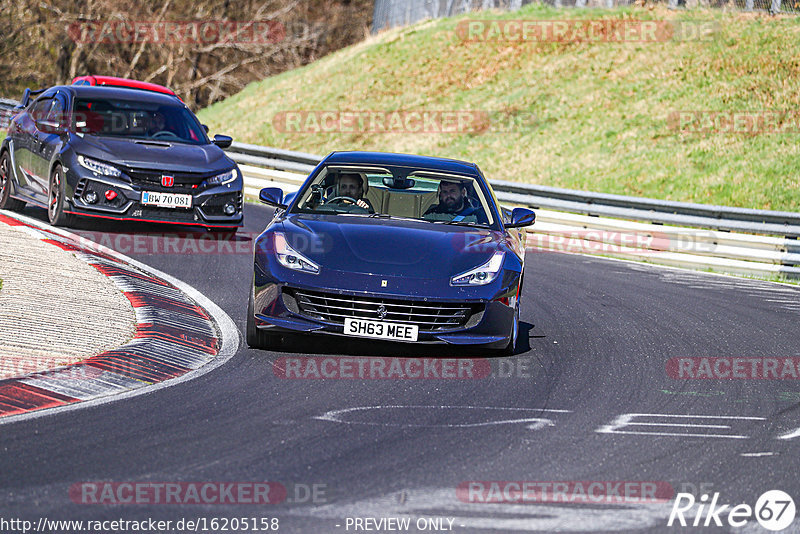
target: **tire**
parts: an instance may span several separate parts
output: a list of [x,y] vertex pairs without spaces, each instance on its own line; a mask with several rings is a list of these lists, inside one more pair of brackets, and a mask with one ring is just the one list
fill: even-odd
[[69,226],[73,223],[74,218],[71,214],[65,213],[66,199],[66,182],[61,165],[56,165],[53,170],[50,177],[48,193],[48,216],[50,223],[54,226]]
[[248,300],[247,325],[246,330],[246,341],[249,347],[259,349],[279,349],[282,345],[282,335],[270,333],[259,330],[255,325],[253,297],[251,289],[251,294]]
[[0,209],[7,209],[13,211],[21,211],[25,206],[25,202],[16,199],[10,198],[11,182],[11,165],[10,156],[8,151],[4,151],[0,157]]
[[517,304],[514,314],[514,321],[512,329],[512,334],[508,344],[505,348],[500,351],[503,356],[511,356],[515,355],[517,342],[519,335],[519,301]]

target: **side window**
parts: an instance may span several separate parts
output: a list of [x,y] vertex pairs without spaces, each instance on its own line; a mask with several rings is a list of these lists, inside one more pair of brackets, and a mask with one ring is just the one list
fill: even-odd
[[44,120],[47,116],[49,112],[53,102],[53,98],[43,98],[38,100],[33,104],[29,113],[31,117],[34,121],[40,121]]

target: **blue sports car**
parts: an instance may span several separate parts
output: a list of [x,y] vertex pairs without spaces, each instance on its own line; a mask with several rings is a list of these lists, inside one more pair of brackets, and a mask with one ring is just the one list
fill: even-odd
[[285,333],[317,333],[414,343],[440,343],[481,346],[513,354],[519,331],[519,301],[523,284],[525,234],[523,227],[534,224],[535,212],[526,208],[502,209],[486,179],[475,164],[440,158],[385,153],[333,152],[317,166],[297,193],[284,196],[280,189],[266,188],[259,193],[262,201],[277,208],[275,216],[254,243],[254,275],[247,316],[247,343],[255,348],[278,348]]

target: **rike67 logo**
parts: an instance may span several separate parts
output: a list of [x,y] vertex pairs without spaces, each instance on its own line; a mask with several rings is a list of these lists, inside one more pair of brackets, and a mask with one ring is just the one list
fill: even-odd
[[733,506],[729,504],[719,504],[719,492],[714,493],[710,501],[707,494],[702,495],[698,503],[691,493],[677,493],[668,521],[667,526],[696,527],[723,526],[724,520],[732,527],[742,527],[755,518],[762,528],[772,531],[781,531],[792,525],[796,514],[795,504],[791,496],[780,490],[771,490],[762,494],[756,502],[755,507],[743,503]]

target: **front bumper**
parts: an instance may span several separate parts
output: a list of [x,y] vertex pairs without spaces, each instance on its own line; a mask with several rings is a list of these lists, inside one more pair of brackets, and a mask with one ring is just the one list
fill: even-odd
[[[472,299],[458,302],[470,308],[469,316],[458,326],[433,328],[420,326],[418,340],[410,343],[466,345],[484,346],[488,348],[504,348],[511,339],[516,301],[516,288],[508,295],[492,299]],[[344,333],[343,320],[313,316],[297,302],[297,291],[320,291],[319,288],[305,288],[273,282],[254,287],[254,321],[257,328],[267,331],[325,334],[352,337]],[[349,299],[354,298],[384,299],[389,303],[398,297],[391,295],[383,296],[369,293],[336,290],[330,289],[326,292]],[[455,301],[438,298],[427,298],[423,301],[417,297],[416,302],[423,302],[427,305],[452,305]],[[401,302],[411,302],[407,297]],[[392,322],[392,318],[386,318],[386,322]],[[380,320],[377,316],[371,320]],[[405,343],[409,341],[396,340]]]
[[[111,219],[223,228],[228,227],[235,228],[243,225],[243,194],[241,177],[229,184],[204,188],[188,187],[164,188],[160,186],[139,184],[130,181],[95,174],[74,164],[67,172],[67,198],[70,202],[70,207],[66,212],[81,216],[106,218]],[[170,192],[192,195],[192,208],[168,208],[145,205],[141,203],[143,191]],[[90,192],[94,192],[97,198],[96,203],[89,202],[88,197]],[[234,211],[231,215],[225,213],[226,206],[232,206]],[[113,191],[112,200],[106,197],[106,191]]]

